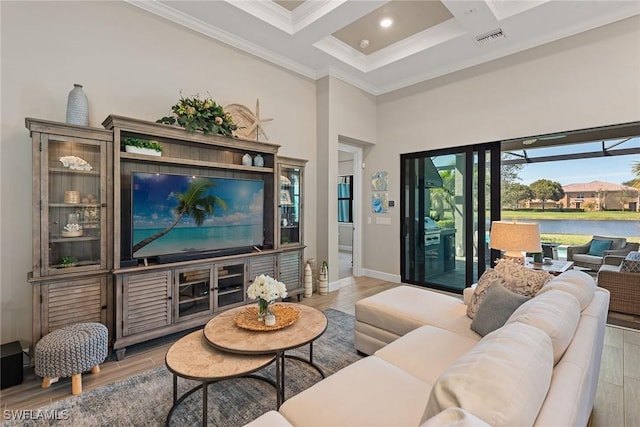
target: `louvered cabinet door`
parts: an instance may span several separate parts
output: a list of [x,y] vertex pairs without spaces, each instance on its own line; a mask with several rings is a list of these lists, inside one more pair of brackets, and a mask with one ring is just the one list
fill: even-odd
[[40,312],[41,324],[40,338],[52,331],[74,323],[95,322],[107,325],[107,307],[106,276],[79,279],[56,283],[41,284],[41,308]]
[[280,253],[278,256],[278,280],[286,285],[289,296],[298,295],[298,299],[303,291],[302,280],[301,276],[302,254],[302,250],[294,250]]
[[276,272],[276,256],[273,254],[269,254],[267,255],[255,256],[249,259],[249,263],[250,267],[249,278],[250,283],[258,276],[263,274],[274,278],[277,277]]
[[130,274],[123,278],[123,303],[122,320],[123,336],[134,334],[170,325],[172,321],[171,316],[172,299],[171,288],[171,270],[138,274]]

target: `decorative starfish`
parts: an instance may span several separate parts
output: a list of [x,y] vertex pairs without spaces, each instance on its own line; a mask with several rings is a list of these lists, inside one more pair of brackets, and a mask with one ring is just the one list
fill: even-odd
[[262,123],[274,120],[272,119],[274,118],[260,119],[259,104],[259,99],[256,100],[256,111],[252,118],[253,122],[246,131],[246,135],[251,135],[255,130],[256,134],[256,141],[259,140],[259,135],[261,132],[265,139],[265,140],[269,140],[267,136],[262,125]]

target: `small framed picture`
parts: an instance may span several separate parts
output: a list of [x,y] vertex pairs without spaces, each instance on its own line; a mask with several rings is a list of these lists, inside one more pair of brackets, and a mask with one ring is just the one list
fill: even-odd
[[282,189],[280,195],[280,205],[285,206],[291,206],[292,204],[292,200],[290,194],[288,190]]

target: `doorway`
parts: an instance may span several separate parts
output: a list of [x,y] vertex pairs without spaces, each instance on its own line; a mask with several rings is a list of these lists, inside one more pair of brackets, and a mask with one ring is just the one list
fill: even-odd
[[338,156],[338,179],[336,183],[338,187],[338,256],[339,266],[338,283],[351,283],[353,276],[361,276],[361,222],[360,218],[362,210],[361,204],[362,170],[362,148],[358,146],[340,142]]

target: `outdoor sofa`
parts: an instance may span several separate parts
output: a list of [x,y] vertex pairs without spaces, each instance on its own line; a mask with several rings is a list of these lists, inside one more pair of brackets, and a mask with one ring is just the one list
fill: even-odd
[[626,257],[616,256],[609,256],[605,257],[604,263],[598,271],[597,278],[597,283],[599,287],[606,289],[610,292],[610,311],[626,314],[640,316],[640,253],[634,251],[629,253]]
[[620,237],[594,236],[589,242],[583,245],[571,246],[567,246],[567,261],[573,261],[575,267],[582,267],[590,269],[597,272],[602,265],[606,256],[626,256],[630,251],[639,251],[639,244],[635,243],[627,242],[625,237]]

